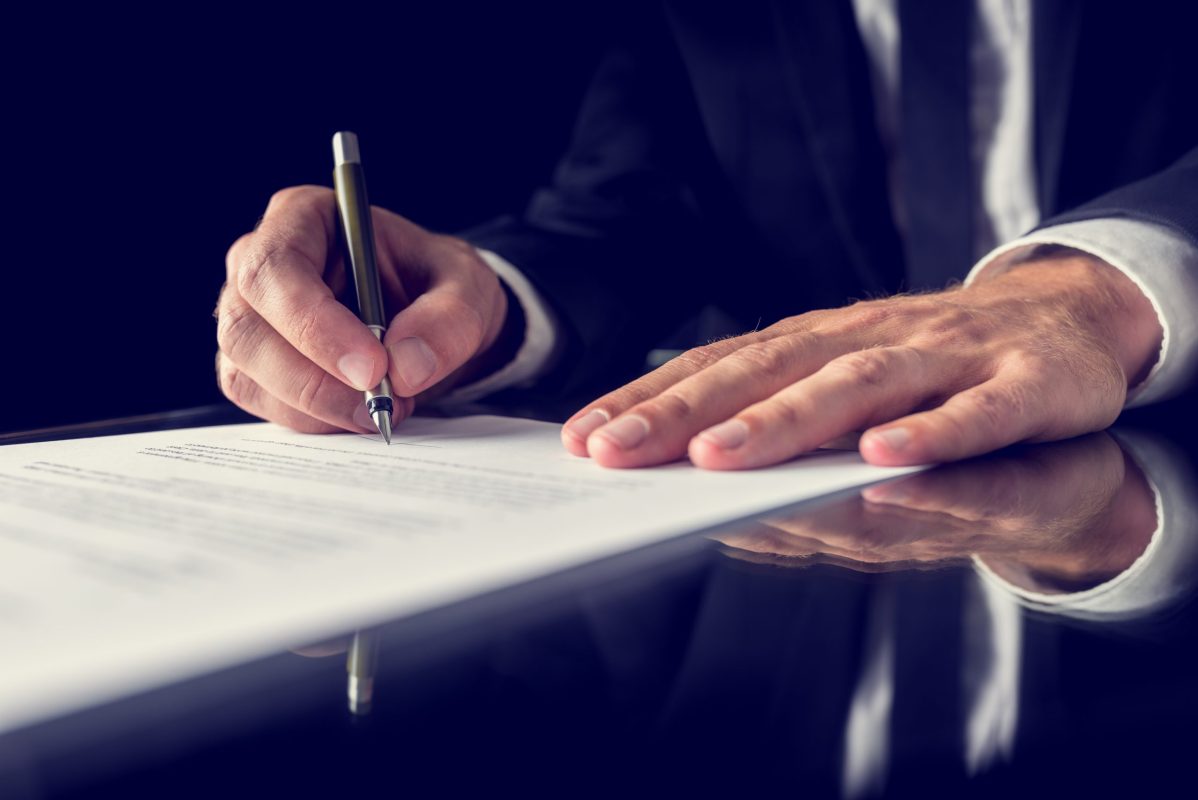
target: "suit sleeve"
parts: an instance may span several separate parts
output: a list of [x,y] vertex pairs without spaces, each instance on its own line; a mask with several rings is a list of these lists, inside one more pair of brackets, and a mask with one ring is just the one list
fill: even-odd
[[1155,309],[1164,334],[1157,361],[1144,381],[1130,390],[1127,406],[1145,405],[1193,388],[1198,368],[1198,330],[1193,309],[1198,305],[1198,199],[1198,148],[1167,168],[1142,180],[1112,191],[1067,212],[1049,218],[1029,234],[1002,245],[981,259],[969,274],[967,284],[985,272],[991,277],[1034,255],[1037,245],[1063,245],[1093,254],[1123,272],[1140,288]]
[[523,215],[502,218],[463,235],[477,247],[494,252],[518,268],[552,309],[562,341],[550,372],[537,380],[539,390],[564,394],[597,391],[624,381],[642,367],[646,351],[698,309],[700,292],[712,274],[687,177],[704,154],[697,111],[673,43],[663,30],[656,40],[615,50],[604,59],[584,100],[568,152],[560,162],[549,185],[536,192]]
[[1133,183],[1119,187],[1073,209],[1044,220],[1038,228],[1045,228],[1070,222],[1103,218],[1118,217],[1159,224],[1175,230],[1198,248],[1198,146],[1167,168]]

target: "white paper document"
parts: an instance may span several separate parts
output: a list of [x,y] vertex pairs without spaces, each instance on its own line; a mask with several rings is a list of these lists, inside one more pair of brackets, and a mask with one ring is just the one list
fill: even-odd
[[458,600],[654,542],[909,471],[866,466],[856,453],[822,452],[767,470],[716,473],[680,464],[645,470],[609,470],[563,452],[557,425],[481,415],[451,420],[416,418],[402,423],[390,448],[372,436],[310,436],[262,423],[0,447],[0,642],[0,731],[369,624]]

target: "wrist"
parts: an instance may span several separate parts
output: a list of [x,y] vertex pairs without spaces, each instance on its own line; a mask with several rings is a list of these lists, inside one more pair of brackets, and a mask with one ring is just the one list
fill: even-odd
[[1129,388],[1134,387],[1146,377],[1159,356],[1163,334],[1159,318],[1149,299],[1123,272],[1096,256],[1067,247],[1047,246],[1037,249],[1033,256],[1009,268],[990,280],[983,275],[975,285],[1005,283],[1020,286],[1024,291],[1030,284],[1047,292],[1050,302],[1057,304],[1066,312],[1073,323],[1080,326],[1105,345],[1122,370]]

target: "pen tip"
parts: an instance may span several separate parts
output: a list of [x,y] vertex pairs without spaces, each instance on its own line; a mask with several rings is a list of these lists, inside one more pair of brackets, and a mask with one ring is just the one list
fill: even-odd
[[391,416],[389,412],[380,409],[372,415],[375,423],[385,443],[390,446],[391,440]]

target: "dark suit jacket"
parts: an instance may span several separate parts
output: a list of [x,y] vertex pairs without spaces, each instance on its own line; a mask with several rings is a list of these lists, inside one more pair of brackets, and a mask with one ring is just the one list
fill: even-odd
[[[647,349],[704,305],[719,305],[747,329],[814,308],[842,305],[851,298],[912,288],[889,204],[885,164],[874,116],[866,57],[849,1],[740,0],[729,4],[669,2],[630,28],[629,42],[606,57],[584,102],[572,144],[549,185],[535,195],[523,216],[506,218],[467,235],[477,245],[497,251],[525,272],[559,313],[568,330],[568,351],[546,384],[576,390],[621,382],[640,367]],[[1032,3],[1035,130],[1038,195],[1044,224],[1103,216],[1122,216],[1164,223],[1198,243],[1198,59],[1193,41],[1198,16],[1191,3],[1040,0]]]

